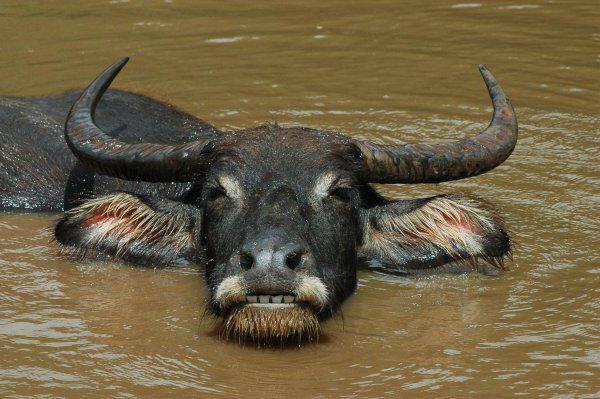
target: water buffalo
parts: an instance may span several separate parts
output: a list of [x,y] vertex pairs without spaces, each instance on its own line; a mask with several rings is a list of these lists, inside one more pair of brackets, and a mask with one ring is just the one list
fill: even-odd
[[[127,57],[104,70],[77,99],[74,93],[40,99],[0,99],[0,167],[1,205],[6,209],[61,210],[64,204],[65,212],[55,227],[55,238],[66,253],[83,257],[108,257],[153,266],[190,262],[206,263],[205,275],[209,293],[208,311],[221,318],[224,336],[263,341],[317,338],[320,322],[332,315],[355,289],[357,264],[362,261],[373,267],[406,274],[443,270],[503,269],[503,260],[510,252],[510,238],[504,222],[493,209],[472,198],[456,195],[437,196],[413,200],[389,200],[377,193],[370,183],[433,183],[467,178],[489,171],[508,159],[517,141],[517,123],[514,111],[502,88],[484,66],[479,67],[495,108],[490,125],[476,137],[438,144],[377,145],[334,132],[272,124],[234,131],[221,131],[171,107],[139,95],[109,89],[101,103],[100,99],[126,62]],[[68,103],[74,101],[64,126],[65,146],[59,126]]]

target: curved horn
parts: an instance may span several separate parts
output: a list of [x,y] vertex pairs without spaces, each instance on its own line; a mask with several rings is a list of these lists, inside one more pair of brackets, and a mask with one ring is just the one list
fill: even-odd
[[182,182],[196,180],[206,164],[206,158],[213,146],[213,141],[206,139],[178,145],[169,145],[146,143],[126,143],[109,136],[95,124],[94,117],[96,107],[102,96],[113,80],[130,58],[126,57],[109,67],[96,78],[84,91],[72,107],[67,117],[65,128],[65,139],[72,152],[80,161],[89,166],[99,173],[127,180],[137,180],[151,182]]
[[376,183],[435,183],[466,178],[489,171],[504,162],[512,152],[516,144],[518,128],[515,112],[508,98],[493,76],[483,64],[478,67],[486,85],[494,107],[493,117],[488,127],[477,136],[447,143],[431,144],[407,144],[400,146],[380,146],[365,142],[355,142],[363,155],[364,180]]

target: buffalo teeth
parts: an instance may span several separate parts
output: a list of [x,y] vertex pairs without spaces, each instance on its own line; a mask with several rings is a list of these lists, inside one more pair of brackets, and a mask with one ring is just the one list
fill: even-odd
[[251,303],[255,303],[266,304],[270,303],[275,304],[289,304],[295,302],[295,297],[291,295],[278,295],[274,296],[268,295],[246,295],[246,302]]

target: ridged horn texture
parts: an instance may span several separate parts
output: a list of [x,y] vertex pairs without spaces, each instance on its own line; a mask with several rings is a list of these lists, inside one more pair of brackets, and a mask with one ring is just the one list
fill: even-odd
[[494,107],[493,117],[488,127],[476,137],[446,143],[430,144],[407,144],[399,146],[381,146],[366,142],[356,142],[363,156],[364,180],[375,183],[435,183],[461,179],[481,174],[490,170],[504,162],[512,152],[516,144],[518,132],[516,116],[512,105],[497,81],[484,65],[480,65],[479,69],[486,85]]
[[212,140],[200,140],[178,145],[170,145],[147,143],[127,143],[109,136],[95,124],[94,117],[96,107],[102,96],[116,76],[130,59],[125,57],[105,70],[86,88],[70,110],[65,125],[65,139],[73,154],[81,161],[92,168],[98,173],[122,179],[151,182],[183,182],[196,180],[203,168],[214,144]]

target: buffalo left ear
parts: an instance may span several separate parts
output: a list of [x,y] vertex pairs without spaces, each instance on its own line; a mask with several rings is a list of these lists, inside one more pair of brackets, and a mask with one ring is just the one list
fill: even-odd
[[197,253],[196,247],[200,231],[200,211],[192,206],[169,200],[145,197],[130,193],[118,192],[89,200],[66,212],[55,226],[55,237],[65,253],[84,258],[112,257],[133,263],[154,266],[168,265],[185,261],[193,261]]
[[444,266],[449,271],[463,271],[476,269],[488,273],[496,273],[504,268],[504,258],[510,254],[510,239],[505,224],[496,212],[476,200],[455,195],[448,195],[415,200],[404,200],[370,208],[364,210],[362,216],[363,241],[358,254],[367,258],[372,266],[399,273],[412,273]]

